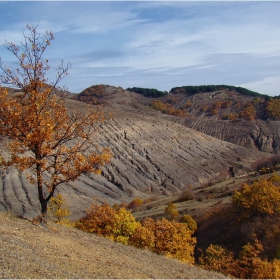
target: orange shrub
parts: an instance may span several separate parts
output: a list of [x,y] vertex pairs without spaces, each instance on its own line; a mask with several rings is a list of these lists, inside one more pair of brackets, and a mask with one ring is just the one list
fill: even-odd
[[280,260],[275,259],[271,261],[266,260],[262,260],[259,255],[263,249],[261,244],[256,240],[254,245],[248,244],[244,245],[242,250],[239,255],[239,258],[234,259],[233,253],[225,249],[220,246],[214,245],[209,246],[206,251],[206,255],[199,258],[200,263],[204,268],[215,271],[220,272],[226,275],[229,274],[236,278],[243,279],[279,279],[280,275]]
[[248,103],[244,106],[246,107],[241,111],[240,116],[241,117],[247,120],[255,120],[256,118],[256,110],[252,104],[253,103]]
[[110,236],[112,233],[114,221],[114,218],[116,214],[116,211],[108,205],[104,204],[99,206],[97,205],[92,205],[88,211],[86,216],[78,221],[75,226],[77,228],[84,231],[97,234],[98,235],[106,236]]
[[128,204],[127,209],[135,209],[139,207],[143,204],[143,199],[139,198],[136,198],[134,199]]

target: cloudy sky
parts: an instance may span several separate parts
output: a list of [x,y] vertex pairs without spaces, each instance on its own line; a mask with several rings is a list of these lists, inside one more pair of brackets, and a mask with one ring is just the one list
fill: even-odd
[[83,1],[34,1],[30,2],[18,1],[0,1],[0,56],[3,62],[13,63],[13,56],[2,46],[5,40],[19,44],[26,24],[37,24],[40,20],[39,29],[43,34],[45,30],[52,31],[56,38],[44,55],[54,68],[61,59],[72,64],[69,76],[63,80],[62,85],[66,85],[71,92],[80,92],[89,86],[102,83],[126,88],[136,86],[169,91],[172,87],[188,85],[225,84],[245,87],[254,91],[273,96],[280,94],[280,2],[232,1],[192,1]]

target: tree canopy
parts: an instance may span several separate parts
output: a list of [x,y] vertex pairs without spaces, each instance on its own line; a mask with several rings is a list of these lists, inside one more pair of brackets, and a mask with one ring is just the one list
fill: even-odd
[[126,90],[133,92],[135,92],[145,96],[146,97],[161,97],[167,94],[167,92],[160,91],[156,89],[150,88],[146,88],[135,87],[131,88],[127,88]]

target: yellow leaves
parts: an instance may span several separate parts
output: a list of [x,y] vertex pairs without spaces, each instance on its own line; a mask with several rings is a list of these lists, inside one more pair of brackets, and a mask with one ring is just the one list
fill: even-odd
[[234,259],[234,257],[233,253],[220,246],[211,244],[206,250],[206,256],[202,255],[199,259],[200,264],[206,269],[212,270],[226,274],[233,274],[235,270]]
[[132,235],[136,229],[136,228],[140,226],[140,223],[136,221],[132,214],[129,212],[124,208],[120,208],[116,213],[114,217],[113,230],[114,237],[115,236],[123,236],[128,237],[132,236]]
[[256,110],[253,105],[253,104],[248,102],[248,103],[245,104],[245,108],[241,111],[240,116],[241,117],[246,119],[247,120],[255,120],[256,118]]
[[197,230],[197,225],[196,221],[189,215],[185,214],[181,217],[180,222],[181,223],[185,223],[187,226],[189,230],[193,231],[193,232]]
[[243,184],[241,191],[236,191],[232,198],[233,207],[240,212],[240,219],[247,219],[255,215],[260,215],[264,214],[268,215],[272,215],[280,212],[280,188],[273,185],[272,181],[263,180],[259,182],[255,182],[250,186],[246,184]]
[[268,101],[267,100],[266,107],[266,112],[269,118],[275,119],[279,119],[280,117],[280,99],[273,98]]
[[65,218],[67,217],[72,213],[66,205],[66,201],[62,195],[60,194],[59,194],[56,196],[51,198],[51,199],[48,206],[48,215],[51,219],[60,224],[69,224],[69,220]]
[[175,204],[171,203],[170,203],[166,206],[165,210],[165,214],[169,217],[167,218],[174,219],[180,215]]

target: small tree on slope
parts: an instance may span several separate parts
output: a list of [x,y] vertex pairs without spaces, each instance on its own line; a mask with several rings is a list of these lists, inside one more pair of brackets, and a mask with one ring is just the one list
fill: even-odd
[[24,40],[19,47],[13,43],[6,42],[5,46],[17,59],[18,68],[12,68],[7,66],[0,61],[0,68],[2,72],[0,79],[1,84],[10,85],[21,89],[23,93],[11,98],[6,89],[0,87],[0,133],[12,139],[8,144],[9,158],[1,157],[1,165],[8,166],[14,165],[19,171],[30,170],[34,172],[25,172],[29,182],[37,186],[39,199],[41,207],[42,222],[46,217],[48,203],[53,196],[57,187],[63,183],[76,180],[84,172],[99,172],[99,168],[110,160],[111,155],[107,148],[101,150],[93,145],[92,136],[95,131],[96,123],[104,121],[103,113],[89,109],[86,113],[78,111],[66,109],[63,99],[57,94],[58,84],[68,73],[70,65],[64,65],[63,60],[56,70],[56,77],[54,81],[49,81],[46,76],[50,66],[47,60],[43,60],[43,54],[54,38],[52,32],[46,32],[43,37],[37,30],[38,26],[31,26],[27,25],[28,35],[23,32]]

